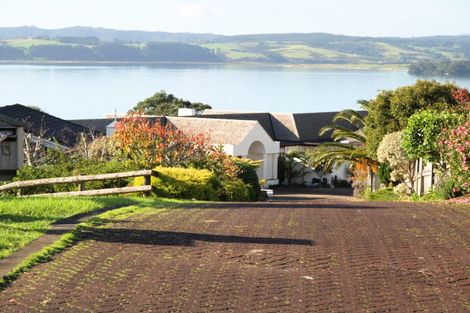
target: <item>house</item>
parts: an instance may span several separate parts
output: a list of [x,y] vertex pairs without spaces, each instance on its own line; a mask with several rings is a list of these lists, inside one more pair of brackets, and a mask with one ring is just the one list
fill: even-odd
[[[251,113],[228,111],[205,110],[203,114],[195,117],[209,119],[230,119],[258,121],[259,123],[274,140],[280,142],[280,153],[287,153],[290,151],[306,151],[314,148],[323,143],[331,141],[330,134],[319,135],[321,128],[332,123],[333,119],[338,112],[300,113]],[[301,164],[299,160],[296,170],[303,173],[293,179],[293,183],[309,185],[314,184],[314,179],[325,178],[329,182],[334,179],[343,180],[350,180],[349,164],[344,164],[334,169],[331,173],[323,174]],[[362,115],[366,115],[366,111],[359,111]],[[347,123],[343,127],[350,127]]]
[[[271,185],[279,182],[278,167],[278,155],[287,152],[294,150],[306,151],[331,140],[329,134],[318,135],[321,128],[331,123],[337,112],[315,113],[264,113],[242,112],[207,110],[201,115],[197,115],[195,111],[190,109],[180,109],[178,117],[148,117],[154,121],[158,120],[162,123],[170,123],[178,129],[195,133],[206,133],[211,140],[213,144],[222,145],[227,153],[235,156],[246,157],[258,160],[263,160],[263,166],[258,170],[259,178],[267,180]],[[73,122],[108,135],[113,133],[115,125],[117,119],[107,118],[108,119],[73,120]],[[303,167],[304,175],[297,177],[294,182],[308,185],[312,184],[313,180],[320,177],[317,172],[310,168]],[[335,177],[346,180],[349,176],[348,164],[335,169],[332,173],[321,176],[329,181]]]
[[257,121],[245,120],[215,119],[199,119],[184,117],[167,117],[168,122],[179,130],[196,134],[200,133],[207,134],[212,144],[223,146],[225,152],[231,155],[263,161],[257,172],[259,178],[267,181],[268,185],[275,185],[279,184],[278,175],[278,158],[280,151],[280,143],[272,139],[262,126]]
[[[149,117],[153,122],[157,122],[172,126],[181,131],[193,134],[205,134],[213,145],[219,145],[223,146],[225,152],[231,155],[263,161],[261,166],[257,171],[258,177],[267,181],[268,185],[276,185],[279,183],[278,176],[278,158],[280,151],[280,143],[274,140],[257,121],[251,120],[219,119],[198,119],[191,117]],[[73,122],[98,131],[109,136],[114,133],[116,124],[117,119],[108,119],[74,120]]]
[[0,107],[0,114],[8,117],[23,125],[25,133],[32,135],[32,140],[35,141],[40,138],[45,141],[47,147],[52,147],[68,148],[75,146],[78,142],[80,134],[91,134],[94,132],[88,128],[70,121],[64,120],[44,112],[18,104],[17,104]]
[[0,181],[10,179],[15,175],[17,170],[23,165],[23,152],[24,132],[23,125],[14,119],[0,113]]
[[[205,133],[214,145],[222,145],[227,153],[234,156],[245,157],[257,160],[263,160],[262,165],[258,170],[259,178],[267,180],[270,185],[279,184],[278,165],[278,156],[282,153],[294,150],[304,150],[312,149],[320,144],[331,140],[328,134],[322,136],[318,135],[321,128],[330,123],[337,112],[315,113],[263,113],[241,112],[228,112],[209,110],[200,115],[196,115],[194,111],[186,109],[180,112],[183,116],[176,117],[154,116],[148,118],[155,122],[172,125],[183,132],[200,133]],[[76,145],[80,134],[103,135],[111,135],[115,130],[116,123],[120,118],[89,119],[67,121],[51,115],[19,104],[0,107],[0,112],[10,120],[23,125],[26,136],[30,136],[33,141],[40,139],[49,147],[61,148],[66,149]],[[307,173],[297,183],[311,184],[313,178],[318,177],[317,173],[311,169],[306,168]],[[336,170],[326,178],[337,176],[340,180],[348,177],[347,166]]]
[[25,160],[31,160],[34,153],[36,143],[41,143],[42,150],[51,148],[66,150],[76,145],[80,134],[98,134],[85,127],[56,117],[51,115],[19,104],[14,105],[0,107],[0,181],[10,179],[16,175],[16,171],[25,163]]

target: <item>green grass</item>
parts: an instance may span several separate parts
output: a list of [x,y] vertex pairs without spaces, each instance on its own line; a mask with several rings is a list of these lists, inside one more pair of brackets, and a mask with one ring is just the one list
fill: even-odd
[[231,60],[254,59],[263,58],[263,54],[251,52],[247,51],[248,48],[254,44],[232,43],[211,43],[202,45],[203,47],[215,50],[217,54],[223,54],[227,58]]
[[136,201],[130,198],[118,197],[105,197],[101,198],[0,198],[0,259],[4,258],[42,235],[50,228],[51,224],[61,219],[78,214],[92,211],[111,206],[132,204]]
[[290,44],[286,45],[282,45],[275,49],[271,49],[270,51],[279,53],[286,58],[293,59],[309,59],[315,56],[320,56],[326,58],[334,59],[344,57],[353,58],[357,58],[353,54],[349,54],[335,51],[327,49],[313,47],[303,44]]
[[[108,211],[90,219],[87,221],[78,225],[75,229],[70,232],[65,234],[58,240],[51,245],[30,256],[19,264],[16,268],[3,278],[0,278],[0,291],[6,287],[23,273],[38,264],[50,261],[53,256],[61,252],[75,244],[80,238],[80,234],[83,229],[98,228],[102,228],[111,223],[128,218],[134,215],[158,214],[172,208],[181,207],[187,204],[203,203],[197,201],[166,199],[159,199],[111,197],[109,198],[101,198],[79,199],[66,198],[60,199],[27,199],[28,201],[21,201],[24,199],[10,199],[5,201],[13,205],[24,208],[22,212],[23,216],[28,217],[32,215],[37,216],[47,216],[54,215],[55,217],[63,213],[57,212],[65,212],[69,217],[72,211],[76,211],[76,207],[83,206],[89,209],[113,205],[124,205],[129,204],[129,206]],[[56,214],[43,213],[38,212],[50,208],[57,208],[61,201],[67,209],[55,209]],[[5,204],[2,200],[0,207]],[[53,218],[45,217],[49,221]],[[31,210],[32,207],[39,208]]]
[[17,38],[19,39],[14,39],[6,40],[6,42],[10,45],[14,47],[23,48],[30,48],[31,46],[48,45],[62,45],[64,44],[58,41],[45,39],[25,38]]
[[400,195],[396,194],[393,190],[392,188],[385,188],[374,192],[366,191],[364,198],[369,201],[397,201],[402,200]]

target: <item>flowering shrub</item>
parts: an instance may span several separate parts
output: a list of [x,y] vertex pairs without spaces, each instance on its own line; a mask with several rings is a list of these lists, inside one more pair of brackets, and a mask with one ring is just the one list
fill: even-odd
[[133,114],[117,123],[115,136],[119,147],[130,160],[137,166],[141,168],[153,168],[157,166],[173,167],[190,165],[194,160],[199,160],[205,158],[208,152],[209,146],[207,138],[202,134],[193,135],[185,134],[171,126],[163,124],[159,122],[153,122],[137,114]]
[[463,193],[467,193],[470,192],[470,121],[468,121],[463,124],[450,130],[446,130],[443,134],[439,144],[442,154],[444,160],[450,168],[451,175],[455,183],[455,188],[454,192],[459,191]]
[[383,139],[378,148],[377,153],[378,161],[389,165],[392,170],[390,177],[393,182],[404,183],[408,188],[408,192],[413,192],[414,164],[414,160],[408,158],[403,147],[403,130],[386,135]]

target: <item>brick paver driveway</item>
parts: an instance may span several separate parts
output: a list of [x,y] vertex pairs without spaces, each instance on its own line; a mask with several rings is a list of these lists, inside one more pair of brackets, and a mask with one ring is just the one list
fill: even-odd
[[360,203],[327,196],[281,197],[269,203],[227,205],[216,208],[175,209],[162,214],[139,216],[111,225],[107,229],[87,231],[83,241],[46,264],[38,266],[0,293],[0,312],[223,312],[465,312],[470,310],[470,214],[469,209],[409,204]]

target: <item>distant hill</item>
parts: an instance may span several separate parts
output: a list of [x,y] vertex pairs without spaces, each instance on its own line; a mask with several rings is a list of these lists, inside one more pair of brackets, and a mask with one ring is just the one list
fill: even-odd
[[160,32],[138,31],[117,30],[104,28],[85,27],[79,26],[57,29],[44,29],[33,26],[22,26],[20,27],[0,27],[0,39],[30,38],[41,37],[47,37],[51,38],[62,37],[93,37],[97,38],[101,41],[115,41],[138,42],[138,43],[154,41],[169,42],[183,42],[185,43],[211,40],[219,36],[212,34],[178,33]]
[[227,36],[212,34],[178,33],[116,30],[103,28],[81,27],[81,26],[50,30],[29,26],[0,28],[0,60],[49,60],[72,61],[90,61],[189,62],[251,62],[293,64],[367,64],[377,65],[412,64],[424,61],[441,62],[458,62],[470,60],[470,35],[418,37],[414,38],[386,37],[366,37],[316,33],[265,34]]

